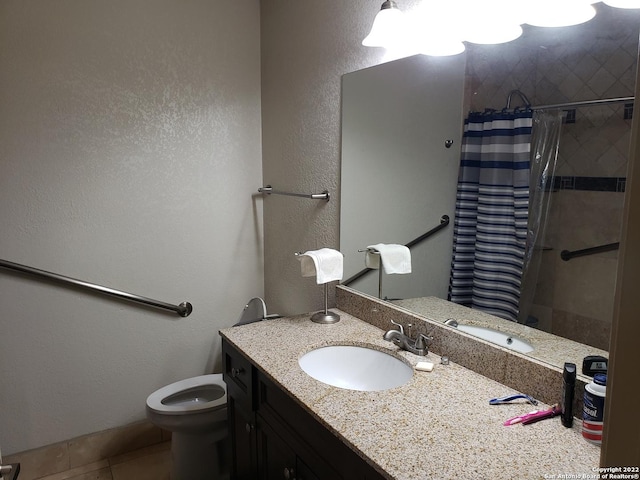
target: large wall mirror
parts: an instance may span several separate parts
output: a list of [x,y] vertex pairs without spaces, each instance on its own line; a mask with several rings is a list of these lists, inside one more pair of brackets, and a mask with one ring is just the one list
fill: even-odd
[[[342,123],[342,163],[340,249],[345,255],[345,280],[365,269],[363,248],[379,243],[406,244],[439,224],[444,215],[450,217],[450,224],[412,249],[413,273],[406,275],[380,275],[374,271],[349,283],[350,287],[421,313],[419,299],[431,297],[447,300],[451,265],[454,215],[463,121],[469,111],[505,108],[510,91],[521,90],[534,107],[633,96],[636,81],[640,10],[617,9],[598,3],[596,18],[579,26],[547,29],[525,26],[524,36],[510,43],[490,46],[468,45],[465,53],[454,57],[411,56],[343,76]],[[633,105],[631,101],[562,107],[564,111],[554,180],[548,193],[550,208],[546,217],[544,241],[536,246],[538,275],[526,318],[520,324],[585,345],[587,350],[607,351],[613,313],[617,260],[615,247],[563,261],[560,252],[583,250],[619,242]],[[511,107],[522,105],[520,97],[512,98]]]

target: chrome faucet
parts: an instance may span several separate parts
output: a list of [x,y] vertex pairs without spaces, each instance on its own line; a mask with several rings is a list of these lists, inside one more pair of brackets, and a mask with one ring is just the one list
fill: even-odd
[[448,325],[457,328],[459,324],[458,323],[455,319],[451,318],[449,318],[443,323],[446,325]]
[[425,356],[428,352],[428,344],[433,338],[420,333],[417,336],[415,340],[404,334],[404,326],[391,320],[391,323],[399,327],[399,330],[393,329],[389,330],[383,335],[383,339],[392,342],[400,348],[416,355]]

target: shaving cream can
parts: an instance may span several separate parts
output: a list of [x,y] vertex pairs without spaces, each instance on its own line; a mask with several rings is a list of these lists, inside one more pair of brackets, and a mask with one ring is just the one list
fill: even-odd
[[601,444],[602,440],[602,434],[606,388],[607,374],[596,374],[592,382],[585,386],[584,398],[583,415],[582,435],[588,441],[595,444]]

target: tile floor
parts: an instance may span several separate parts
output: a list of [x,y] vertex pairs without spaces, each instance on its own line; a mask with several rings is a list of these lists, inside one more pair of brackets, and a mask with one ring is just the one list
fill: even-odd
[[[40,477],[36,480],[169,480],[170,458],[170,442],[164,442],[158,444],[87,464],[51,475]],[[22,472],[18,479],[22,480]]]
[[163,431],[146,420],[94,433],[7,456],[3,459],[10,463],[19,463],[21,468],[18,480],[169,480],[170,460],[170,433]]

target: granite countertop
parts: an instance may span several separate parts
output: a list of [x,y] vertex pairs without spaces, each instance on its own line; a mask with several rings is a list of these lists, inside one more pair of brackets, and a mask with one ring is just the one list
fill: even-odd
[[576,421],[571,429],[564,428],[557,417],[529,425],[503,426],[504,420],[548,405],[532,406],[524,403],[492,406],[488,405],[488,399],[514,393],[512,389],[454,363],[442,365],[437,355],[429,353],[426,360],[436,364],[432,372],[415,371],[411,380],[403,386],[380,392],[352,391],[330,386],[311,378],[299,367],[298,359],[306,352],[325,345],[363,345],[397,355],[413,365],[426,359],[403,351],[382,338],[382,330],[335,308],[342,321],[332,325],[322,325],[311,322],[309,315],[271,320],[221,330],[220,334],[239,349],[286,392],[358,454],[390,479],[413,480],[432,478],[446,479],[555,478],[559,475],[590,475],[598,465],[601,448],[584,441]]

